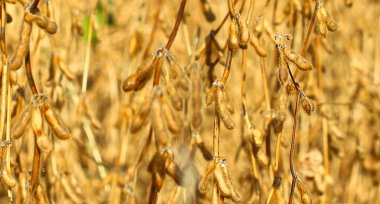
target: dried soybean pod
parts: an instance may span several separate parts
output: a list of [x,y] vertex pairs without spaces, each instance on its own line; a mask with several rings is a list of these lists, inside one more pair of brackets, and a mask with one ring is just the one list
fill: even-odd
[[65,193],[70,200],[75,203],[81,203],[83,202],[81,197],[78,195],[77,194],[70,183],[70,182],[67,175],[63,175],[59,181],[61,182],[61,186],[62,186]]
[[168,144],[169,140],[168,136],[168,132],[166,128],[165,122],[163,118],[162,109],[162,105],[160,102],[160,94],[156,93],[155,94],[152,104],[152,125],[155,138],[158,144],[162,147],[166,146]]
[[303,57],[292,50],[286,47],[283,50],[286,57],[289,60],[296,64],[299,69],[303,71],[306,71],[314,69],[314,68],[311,62],[310,62]]
[[45,118],[48,123],[52,129],[54,133],[59,139],[63,139],[64,140],[69,138],[70,137],[70,133],[69,129],[65,126],[64,125],[58,115],[52,110],[47,102],[45,102],[42,107],[42,111]]
[[351,1],[353,0],[344,0],[345,5],[348,7],[352,7],[353,2]]
[[279,67],[278,73],[278,77],[281,84],[282,85],[283,85],[287,82],[288,78],[288,70],[285,68],[281,66],[282,67]]
[[263,149],[264,148],[260,148],[258,152],[257,153],[257,158],[260,164],[264,166],[268,166],[269,164],[269,159],[267,155],[265,153]]
[[174,80],[178,80],[176,84],[183,90],[186,91],[190,90],[189,89],[189,83],[186,77],[186,75],[183,75],[180,67],[175,63],[174,58],[175,57],[171,57],[167,56],[166,58],[168,61],[170,66],[169,73],[171,79]]
[[288,74],[286,58],[284,52],[284,45],[280,44],[281,45],[276,45],[278,46],[279,56],[279,62],[278,69],[279,67],[278,73],[278,77],[281,84],[282,85],[283,85],[287,82],[288,78]]
[[221,90],[223,94],[223,96],[225,100],[225,105],[228,111],[232,114],[234,113],[234,108],[229,98],[227,93],[226,93],[225,89],[221,88]]
[[317,15],[317,19],[325,25],[325,28],[327,25],[327,29],[330,31],[336,31],[338,29],[338,25],[330,16],[327,12],[326,8],[322,5],[318,10]]
[[197,146],[200,149],[203,156],[205,160],[209,161],[212,160],[213,157],[211,152],[207,149],[204,143],[205,142],[200,142],[202,143],[198,143]]
[[131,133],[135,133],[139,131],[143,125],[146,120],[146,119],[149,114],[151,108],[152,102],[153,99],[151,94],[150,93],[147,97],[147,101],[144,103],[142,105],[138,111],[136,115],[133,119],[131,125],[131,130],[130,128]]
[[130,38],[129,45],[128,53],[130,56],[134,56],[135,55],[140,51],[141,51],[143,39],[143,34],[141,29],[137,29],[132,35]]
[[48,138],[43,134],[42,127],[42,117],[41,112],[39,108],[35,107],[33,110],[32,119],[32,128],[35,134],[38,146],[41,151],[48,153],[52,150],[52,145]]
[[32,109],[30,105],[28,105],[23,111],[13,125],[11,132],[14,139],[18,139],[22,136],[25,131],[25,130],[31,119],[32,115]]
[[20,87],[20,85],[17,80],[17,76],[15,72],[11,72],[9,73],[10,75],[10,79],[9,79],[11,84],[16,86]]
[[296,93],[297,89],[296,88],[292,82],[289,82],[286,87],[286,93],[289,95],[294,95],[292,94]]
[[211,161],[207,167],[207,168],[200,182],[199,183],[199,191],[202,193],[206,193],[207,185],[207,181],[210,174],[215,170],[216,166],[217,165],[215,161]]
[[257,17],[256,20],[256,25],[254,29],[255,31],[255,33],[257,33],[261,34],[263,30],[263,27],[265,30],[265,17],[262,15],[261,15]]
[[157,198],[158,194],[161,189],[162,188],[166,173],[165,164],[165,158],[158,152],[156,152],[156,153],[152,159],[148,166],[148,170],[152,175],[152,179],[151,190],[148,203],[157,203]]
[[32,126],[33,130],[37,137],[41,136],[43,134],[42,131],[42,118],[40,109],[38,107],[34,107],[32,111]]
[[15,185],[16,187],[17,181],[11,174],[9,170],[5,165],[3,171],[3,172],[1,176],[1,179],[6,186],[10,188],[14,187]]
[[27,190],[28,192],[27,183],[28,185],[27,179],[27,175],[26,177],[27,172],[19,172],[18,179],[18,183],[19,185],[17,186],[18,196],[24,198],[28,197],[27,196]]
[[[319,19],[317,20],[321,20],[320,21],[325,23],[327,21],[328,15],[327,11],[324,6],[323,3],[319,3],[319,6],[317,15],[319,15]],[[318,16],[317,17],[318,19]]]
[[178,165],[173,161],[171,160],[170,162],[169,160],[166,168],[166,172],[169,176],[173,178],[177,185],[182,186],[183,186],[183,174],[180,169]]
[[202,122],[201,105],[202,107],[201,88],[201,79],[199,73],[199,69],[197,64],[194,64],[195,67],[193,68],[192,77],[192,95],[191,99],[192,111],[192,119],[191,123],[193,128],[197,130],[200,126]]
[[173,107],[176,111],[181,111],[183,107],[183,105],[182,98],[180,96],[173,87],[167,87],[167,92],[171,103]]
[[126,79],[124,80],[123,85],[123,91],[127,92],[130,91],[134,90],[138,85],[138,83],[141,83],[137,80],[138,76],[137,78],[137,73],[131,75]]
[[237,36],[236,25],[237,27],[236,19],[232,18],[230,24],[229,32],[229,36],[228,40],[229,44],[228,45],[230,49],[234,50],[238,48],[239,44],[238,35]]
[[311,197],[305,188],[300,182],[299,180],[297,183],[297,188],[300,193],[301,197],[301,200],[302,204],[311,204],[312,202]]
[[227,129],[233,129],[234,125],[230,111],[227,109],[226,104],[226,100],[224,96],[223,91],[221,88],[218,88],[216,92],[216,111],[218,115]]
[[280,38],[278,39],[285,39],[289,41],[292,41],[293,39],[292,35],[284,33],[280,34],[278,34],[276,35]]
[[225,164],[222,164],[218,161],[215,168],[214,172],[214,176],[217,183],[219,189],[221,193],[224,197],[230,198],[232,195],[231,188],[230,190],[228,183],[227,185],[228,179],[224,173],[223,166],[221,166]]
[[46,194],[44,189],[42,188],[41,184],[39,184],[36,189],[34,193],[35,198],[37,202],[37,204],[44,204],[49,203],[46,198]]
[[264,24],[263,23],[265,33],[267,34],[272,41],[273,42],[275,42],[274,35],[275,37],[275,33],[273,29],[269,23],[265,21]]
[[271,123],[273,127],[275,135],[276,134],[278,134],[282,132],[284,124],[284,122],[286,118],[286,113],[281,111],[279,111],[277,115],[273,118]]
[[308,19],[311,17],[311,12],[312,12],[310,7],[311,5],[311,4],[310,0],[305,0],[303,6],[303,16]]
[[321,22],[317,21],[317,31],[321,36],[325,38],[327,33],[327,28],[325,24]]
[[255,128],[254,128],[252,132],[251,139],[254,143],[256,147],[260,147],[263,143],[264,142],[264,138],[265,138],[263,134],[259,129]]
[[201,152],[203,156],[207,161],[211,161],[213,158],[212,154],[211,153],[206,147],[201,137],[197,131],[195,134],[194,132],[194,137],[196,145],[201,151]]
[[125,92],[128,92],[133,90],[135,91],[139,90],[144,87],[147,82],[151,77],[153,74],[154,67],[157,61],[158,58],[155,54],[155,56],[145,63],[139,66],[139,67],[136,72],[128,77],[127,78],[123,83],[122,88]]
[[52,148],[52,144],[46,135],[42,134],[41,136],[37,138],[37,144],[39,148],[43,151],[47,153],[51,152]]
[[214,101],[216,96],[217,89],[218,89],[217,85],[215,85],[213,84],[211,88],[208,91],[206,95],[206,106],[207,106],[211,105]]
[[[229,170],[227,164],[226,160],[220,160],[219,159],[218,164],[214,172],[216,173],[219,165],[220,169],[220,170],[223,175],[222,176],[224,182],[227,186],[229,190],[230,194],[230,196],[224,196],[230,198],[235,202],[240,202],[241,200],[241,199],[240,195],[236,192],[233,184],[232,183],[232,179],[231,179]],[[219,183],[218,181],[218,185],[219,187]],[[219,179],[217,178],[216,178],[217,180]]]
[[162,187],[163,183],[166,172],[165,169],[165,160],[162,155],[158,152],[156,152],[156,153],[149,164],[148,167],[149,172],[151,172],[152,176],[152,185],[157,188],[158,192]]
[[248,43],[250,40],[250,34],[246,23],[243,21],[239,19],[239,42],[240,46],[245,47],[246,47]]
[[327,29],[332,32],[336,31],[338,28],[338,26],[336,22],[328,15],[328,16],[326,20]]
[[174,134],[179,134],[180,132],[180,125],[176,122],[179,120],[176,120],[173,112],[169,105],[168,105],[166,100],[163,96],[161,99],[162,109],[162,111],[164,115],[169,131],[173,133]]
[[64,64],[60,58],[61,57],[55,56],[54,55],[54,60],[57,66],[62,73],[64,75],[71,81],[75,80],[75,76],[76,77],[74,73]]
[[32,28],[31,24],[25,21],[24,21],[22,25],[22,31],[20,37],[19,44],[16,50],[16,52],[12,58],[10,62],[9,67],[12,70],[16,70],[20,68],[22,66],[24,58],[26,54],[29,49],[30,36],[32,29]]
[[205,15],[207,21],[209,22],[213,22],[216,18],[215,14],[214,13],[211,8],[211,6],[208,0],[201,0],[203,14]]
[[325,9],[324,8],[323,4],[319,3],[316,13],[316,19],[317,29],[318,33],[323,37],[326,37],[327,31],[326,23],[327,13]]
[[258,39],[255,37],[251,37],[250,40],[251,38],[250,42],[251,44],[254,48],[257,54],[261,57],[265,57],[267,56],[267,52],[264,49],[259,43]]
[[16,0],[6,0],[7,3],[14,4],[16,3]]
[[11,23],[13,19],[11,15],[8,13],[6,13],[6,21],[7,23]]
[[32,8],[27,8],[25,11],[25,15],[24,17],[25,21],[29,22],[30,23],[34,22],[38,25],[37,26],[44,30],[50,34],[54,34],[56,33],[58,28],[57,24],[53,21],[52,21],[45,16],[41,14],[40,10],[38,8],[34,8],[32,12],[30,9]]
[[314,112],[314,106],[310,99],[305,95],[303,93],[301,100],[301,104],[304,111],[305,111],[309,116],[313,110]]

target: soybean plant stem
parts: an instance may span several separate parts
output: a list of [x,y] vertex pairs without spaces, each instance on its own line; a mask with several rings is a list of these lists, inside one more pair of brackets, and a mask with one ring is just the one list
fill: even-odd
[[86,48],[85,61],[84,61],[82,85],[82,95],[84,95],[86,91],[87,87],[88,76],[90,65],[91,47],[92,37],[93,29],[93,25],[92,27],[93,20],[92,13],[90,13],[89,18],[88,31]]
[[[180,23],[181,23],[184,13],[185,7],[187,0],[182,0],[180,6],[177,16],[175,24],[172,31],[170,35],[167,43],[165,47],[166,50],[169,51],[176,37]],[[161,68],[162,60],[157,60],[157,63],[155,69],[153,83],[153,87],[155,87],[159,85],[159,80],[161,72]],[[162,58],[162,56],[158,56],[156,57]]]
[[214,120],[214,125],[213,142],[213,149],[214,157],[217,158],[219,157],[219,143],[220,127],[220,119],[215,113]]
[[35,135],[34,151],[33,162],[32,174],[30,182],[30,187],[29,191],[32,193],[33,193],[38,183],[39,174],[40,168],[39,169],[40,163],[40,151],[38,146],[37,145],[37,136]]
[[225,67],[221,81],[222,84],[225,85],[227,81],[230,71],[232,59],[232,52],[233,52],[230,48],[228,51],[226,65],[225,63]]
[[291,143],[290,154],[289,153],[290,170],[293,178],[292,180],[291,193],[290,191],[289,202],[287,203],[291,204],[292,202],[293,197],[295,188],[295,185],[298,180],[298,177],[293,165],[293,158],[295,142],[296,138],[296,134],[298,119],[298,114],[299,104],[301,96],[301,92],[299,90],[297,93],[297,97],[295,109],[294,114],[294,121],[292,133]]
[[[40,151],[38,146],[37,145],[37,135],[35,135],[34,150],[33,163],[32,174],[30,182],[30,187],[29,191],[33,193],[38,184],[38,182],[40,167],[39,169],[40,163]],[[25,58],[25,65],[26,73],[29,85],[33,94],[33,96],[37,96],[38,95],[38,91],[34,80],[31,66],[30,55],[30,50],[28,50],[26,55]]]
[[230,17],[233,18],[235,15],[234,5],[233,0],[228,0],[228,4],[229,12]]
[[26,71],[27,79],[33,95],[34,96],[38,95],[38,91],[36,86],[35,83],[33,76],[31,64],[30,57],[30,51],[28,50],[26,55],[25,58],[25,67]]
[[177,16],[175,24],[169,38],[167,43],[165,47],[169,51],[174,41],[178,31],[178,29],[183,17],[185,7],[187,0],[182,0],[181,3]]
[[[301,54],[302,57],[305,57],[311,34],[312,31],[314,26],[316,16],[316,12],[318,8],[318,2],[320,1],[316,1],[315,7],[309,24],[307,33],[303,44],[303,48]],[[296,78],[298,73],[298,69],[296,69],[294,74],[294,78]]]
[[35,0],[31,6],[30,7],[31,12],[32,11],[37,8],[40,1],[41,0]]

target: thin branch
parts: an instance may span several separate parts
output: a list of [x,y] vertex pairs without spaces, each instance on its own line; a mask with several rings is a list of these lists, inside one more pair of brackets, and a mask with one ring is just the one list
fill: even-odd
[[182,0],[181,3],[177,16],[175,24],[169,38],[167,43],[165,47],[169,51],[174,41],[178,31],[178,29],[183,17],[185,7],[187,0]]

